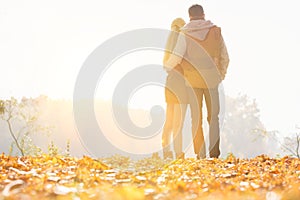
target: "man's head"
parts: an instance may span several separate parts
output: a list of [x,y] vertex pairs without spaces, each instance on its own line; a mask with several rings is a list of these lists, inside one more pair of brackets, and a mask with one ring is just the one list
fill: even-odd
[[202,6],[197,4],[195,4],[191,6],[188,11],[189,13],[190,20],[204,19],[204,11]]

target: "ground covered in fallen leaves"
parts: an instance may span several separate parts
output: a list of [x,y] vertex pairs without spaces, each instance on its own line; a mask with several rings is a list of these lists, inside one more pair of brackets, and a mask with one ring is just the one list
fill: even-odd
[[286,199],[300,199],[300,159],[288,157],[272,158],[263,155],[250,159],[239,159],[231,155],[224,159],[206,159],[198,160],[191,158],[171,161],[153,157],[135,161],[130,160],[130,158],[117,155],[107,158],[95,159],[85,156],[81,158],[43,155],[35,157],[14,157],[0,154],[0,200],[15,199],[104,199],[122,200],[127,199],[133,200],[144,199],[170,199],[174,200],[185,199],[265,199],[269,200]]

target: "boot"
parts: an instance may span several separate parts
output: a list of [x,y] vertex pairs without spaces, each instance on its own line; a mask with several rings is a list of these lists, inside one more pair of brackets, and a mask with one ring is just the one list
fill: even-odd
[[207,156],[203,153],[198,153],[200,154],[195,154],[197,155],[196,158],[199,159],[205,159],[206,157]]
[[163,154],[163,158],[166,159],[171,159],[172,160],[173,159],[173,155],[172,151],[164,151]]

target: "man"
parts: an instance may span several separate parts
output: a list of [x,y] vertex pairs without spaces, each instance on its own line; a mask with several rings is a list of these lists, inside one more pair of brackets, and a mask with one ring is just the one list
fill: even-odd
[[194,151],[198,158],[206,158],[206,151],[202,125],[202,102],[204,97],[206,103],[209,127],[209,157],[218,158],[220,154],[220,139],[219,116],[220,107],[218,85],[224,79],[227,69],[229,63],[229,59],[226,47],[221,33],[221,29],[208,20],[206,20],[202,5],[197,4],[190,7],[188,11],[189,11],[190,22],[182,28],[183,33],[179,38],[176,46],[171,57],[166,63],[167,67],[172,68],[181,63],[183,67],[185,80],[188,86],[189,102],[191,110]]

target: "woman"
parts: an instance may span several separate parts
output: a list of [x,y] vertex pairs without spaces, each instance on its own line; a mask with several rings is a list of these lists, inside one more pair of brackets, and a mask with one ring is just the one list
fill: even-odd
[[[170,148],[172,142],[171,138],[173,138],[174,149],[176,158],[184,158],[184,154],[182,151],[182,132],[183,124],[187,106],[187,93],[186,88],[185,81],[183,77],[183,70],[181,65],[177,65],[177,66],[170,70],[166,69],[168,73],[166,81],[165,92],[165,99],[167,104],[166,111],[166,119],[163,130],[162,137],[162,141],[163,153],[164,159],[170,158],[173,159],[173,154]],[[185,21],[180,18],[176,18],[171,25],[171,31],[166,45],[166,49],[163,62],[165,66],[165,64],[168,60],[170,56],[176,45],[177,38],[181,28],[185,25]]]

